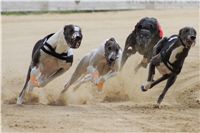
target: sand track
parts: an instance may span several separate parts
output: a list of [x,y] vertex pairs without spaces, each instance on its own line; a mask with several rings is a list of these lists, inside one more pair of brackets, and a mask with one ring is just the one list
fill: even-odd
[[[182,73],[178,77],[177,81],[168,92],[164,100],[160,109],[154,108],[154,105],[163,88],[165,83],[159,85],[144,93],[140,91],[139,87],[145,80],[147,76],[147,70],[142,69],[136,74],[134,74],[134,66],[139,62],[142,57],[137,54],[131,57],[126,64],[122,72],[116,77],[110,80],[105,84],[103,92],[97,92],[92,84],[84,84],[77,92],[67,92],[67,98],[68,106],[51,106],[47,103],[53,103],[58,97],[67,79],[68,80],[82,56],[97,46],[109,37],[114,36],[123,48],[125,39],[139,19],[144,16],[152,16],[158,18],[167,36],[177,32],[182,26],[189,25],[198,29],[198,10],[192,10],[165,10],[149,11],[145,10],[143,11],[135,11],[96,13],[66,14],[50,14],[19,16],[2,16],[2,41],[3,45],[2,56],[2,107],[2,132],[74,132],[114,132],[143,132],[141,131],[178,132],[200,132],[200,115],[200,76],[199,71],[200,67],[199,54],[199,43],[193,48],[185,62]],[[75,51],[75,61],[72,68],[63,75],[49,84],[44,88],[34,90],[34,98],[35,103],[30,103],[20,106],[13,104],[16,100],[17,96],[21,90],[30,60],[31,50],[36,41],[47,34],[55,31],[63,25],[69,23],[79,24],[82,28],[84,37],[81,48]]]

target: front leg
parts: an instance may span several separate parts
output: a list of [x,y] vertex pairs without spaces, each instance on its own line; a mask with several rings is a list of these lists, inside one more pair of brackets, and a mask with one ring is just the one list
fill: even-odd
[[98,89],[101,90],[102,90],[104,83],[104,82],[112,77],[116,76],[118,72],[116,71],[110,70],[112,71],[110,71],[106,74],[100,77],[97,82],[96,84]]
[[134,36],[136,35],[130,34],[127,39],[125,43],[125,45],[122,55],[121,64],[121,68],[120,69],[121,71],[128,58],[129,57],[133,54],[137,53],[136,52],[135,43],[134,39],[135,40]]
[[149,66],[149,70],[148,74],[147,83],[144,84],[146,85],[142,85],[141,88],[142,91],[147,91],[150,87],[151,83],[154,81],[153,78],[155,74],[155,65],[151,62]]
[[150,89],[159,83],[167,79],[171,76],[171,74],[168,74],[164,75],[158,79],[153,82],[149,82],[145,85],[142,85],[141,88],[142,91],[148,91],[146,90]]
[[54,73],[50,75],[47,77],[44,75],[40,76],[39,79],[40,83],[39,86],[42,87],[43,87],[51,81],[53,80],[64,73],[65,72],[68,70],[61,68],[59,69]]
[[170,79],[168,79],[165,87],[163,91],[159,97],[157,101],[158,106],[159,106],[163,99],[165,95],[168,90],[174,83],[176,81],[177,75],[172,75],[172,76],[168,78]]
[[155,74],[155,67],[161,63],[161,57],[159,53],[158,55],[154,56],[151,60],[149,67],[149,69],[147,81],[146,85],[142,85],[141,87],[142,91],[146,91],[147,90],[151,87],[151,88],[154,87],[150,85],[154,85],[156,82],[157,85],[157,81],[162,82],[160,81],[165,80],[166,77],[167,79],[167,75],[165,75],[156,81],[155,82],[155,83],[153,83],[154,79],[153,78]]
[[137,73],[137,72],[141,67],[146,68],[149,62],[149,59],[148,59],[144,57],[142,61],[135,67],[135,73]]

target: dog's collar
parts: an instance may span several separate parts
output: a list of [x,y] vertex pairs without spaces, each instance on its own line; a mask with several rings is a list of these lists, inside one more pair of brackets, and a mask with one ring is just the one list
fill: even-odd
[[183,45],[186,49],[186,46],[183,41],[180,37],[181,36],[178,36],[178,37],[180,41],[182,46]]

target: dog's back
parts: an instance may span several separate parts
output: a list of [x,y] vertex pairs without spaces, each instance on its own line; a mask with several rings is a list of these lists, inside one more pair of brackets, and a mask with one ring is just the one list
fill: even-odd
[[34,66],[39,63],[40,51],[38,50],[42,48],[42,47],[45,43],[44,44],[45,40],[47,40],[53,35],[55,34],[53,33],[52,33],[48,35],[42,39],[41,39],[38,41],[36,43],[32,51],[32,65]]

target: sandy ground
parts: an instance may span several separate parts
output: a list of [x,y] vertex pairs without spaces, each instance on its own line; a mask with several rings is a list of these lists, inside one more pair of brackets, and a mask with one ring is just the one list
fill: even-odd
[[[92,49],[98,47],[105,39],[114,36],[123,48],[126,37],[133,29],[135,24],[144,16],[150,16],[158,18],[166,36],[176,33],[184,26],[188,25],[198,29],[198,10],[158,10],[154,11],[148,10],[141,10],[139,11],[110,12],[96,13],[62,14],[54,14],[7,16],[2,16],[2,49],[2,100],[1,104],[2,110],[2,132],[9,132],[78,132],[82,133],[85,132],[89,133],[98,132],[119,132],[123,133],[128,132],[145,132],[149,131],[170,132],[182,132],[186,131],[191,132],[200,132],[200,97],[199,56],[199,44],[192,48],[185,62],[183,69],[176,82],[170,89],[165,98],[160,109],[157,109],[153,107],[165,84],[164,82],[157,86],[147,92],[141,92],[139,88],[147,77],[147,69],[141,69],[136,75],[133,70],[136,64],[143,58],[137,54],[129,58],[123,70],[118,76],[107,81],[102,92],[97,92],[95,87],[89,83],[81,86],[79,90],[75,92],[70,91],[66,94],[68,106],[52,106],[53,102],[58,96],[64,85],[71,75],[83,55]],[[75,59],[73,66],[70,70],[49,84],[44,88],[35,88],[34,93],[36,97],[35,102],[20,106],[13,103],[21,90],[23,85],[30,60],[32,47],[37,40],[44,37],[45,35],[56,31],[66,24],[76,24],[82,27],[84,37],[80,49],[74,51]]]

